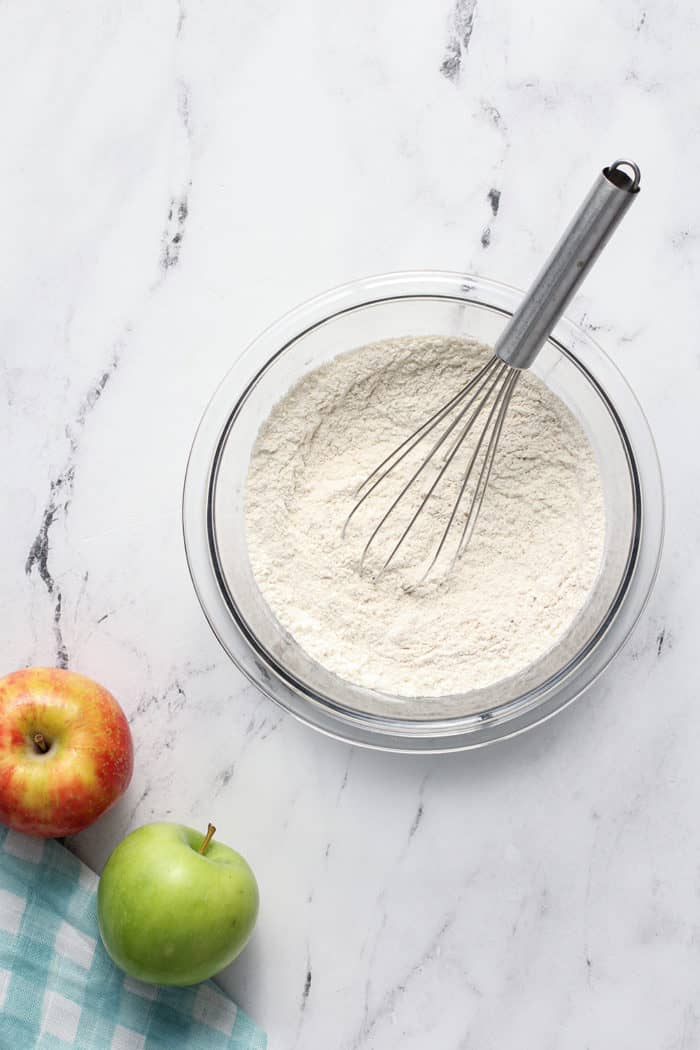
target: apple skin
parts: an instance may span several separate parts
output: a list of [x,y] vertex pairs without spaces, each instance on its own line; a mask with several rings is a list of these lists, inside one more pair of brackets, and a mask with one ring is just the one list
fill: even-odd
[[[79,832],[100,817],[127,789],[133,770],[133,745],[126,717],[113,695],[91,679],[67,670],[52,668],[32,668],[11,673],[0,680],[0,822],[19,832],[40,837],[61,837]],[[33,740],[37,732],[43,736],[49,749],[43,754]]]
[[250,937],[257,917],[259,900],[257,884],[251,868],[239,853],[213,839],[202,856],[198,851],[205,837],[192,828],[169,822],[157,822],[140,827],[126,836],[111,854],[101,875],[98,892],[98,919],[102,940],[113,961],[130,975],[144,982],[162,985],[193,985],[209,978],[229,964],[241,952]]

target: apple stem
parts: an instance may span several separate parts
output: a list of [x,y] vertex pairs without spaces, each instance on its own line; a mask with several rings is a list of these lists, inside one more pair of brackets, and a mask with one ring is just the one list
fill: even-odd
[[206,835],[202,842],[198,852],[202,855],[204,855],[216,831],[215,826],[209,823]]
[[48,745],[45,740],[44,735],[38,732],[34,734],[33,741],[37,749],[42,753],[46,753],[48,750]]

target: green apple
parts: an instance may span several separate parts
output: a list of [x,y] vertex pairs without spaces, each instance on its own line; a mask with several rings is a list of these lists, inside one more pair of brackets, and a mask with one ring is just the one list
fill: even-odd
[[258,889],[252,870],[242,856],[229,847],[211,839],[216,829],[210,824],[206,836],[186,826],[167,822],[158,822],[140,827],[125,837],[109,857],[100,880],[98,892],[98,918],[102,940],[113,961],[131,976],[146,982],[164,985],[191,985],[207,979],[229,964],[243,949],[253,929],[258,911]]

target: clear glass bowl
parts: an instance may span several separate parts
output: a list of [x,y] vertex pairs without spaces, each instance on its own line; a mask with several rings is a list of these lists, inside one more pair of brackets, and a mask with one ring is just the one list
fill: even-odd
[[245,483],[251,452],[260,426],[274,405],[300,377],[342,352],[380,339],[419,334],[472,337],[492,345],[523,295],[515,289],[476,277],[432,271],[377,276],[337,288],[295,309],[262,333],[241,355],[212,398],[196,434],[188,463],[183,496],[183,524],[188,566],[204,612],[221,645],[245,675],[267,696],[308,724],[335,737],[364,746],[410,752],[453,751],[477,746],[518,733],[548,718],[583,692],[600,674],[627,639],[649,596],[661,553],[664,514],[662,480],[654,443],[643,412],[623,377],[598,345],[580,328],[563,318],[531,369],[567,405],[583,426],[597,457],[601,472],[607,513],[605,551],[599,578],[585,608],[551,650],[521,673],[483,689],[442,697],[398,697],[356,686],[327,671],[307,655],[271,614],[254,580],[248,558],[244,514]]

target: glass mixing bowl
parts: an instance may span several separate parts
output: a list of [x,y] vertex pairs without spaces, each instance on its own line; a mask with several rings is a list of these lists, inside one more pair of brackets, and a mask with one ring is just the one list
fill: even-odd
[[186,474],[183,503],[183,527],[189,568],[203,610],[220,643],[239,668],[266,695],[306,723],[333,736],[359,745],[406,752],[453,751],[477,746],[518,733],[546,719],[577,697],[596,679],[627,639],[649,596],[660,558],[664,520],[662,480],[655,446],[644,414],[622,375],[596,343],[580,328],[563,318],[530,369],[569,407],[582,425],[595,452],[601,472],[607,514],[605,547],[600,573],[589,600],[564,636],[542,657],[520,673],[482,689],[441,697],[399,697],[359,687],[333,674],[309,657],[274,617],[260,594],[248,558],[244,514],[245,485],[250,456],[260,426],[274,405],[298,379],[340,353],[381,339],[420,334],[471,337],[492,345],[522,297],[518,290],[480,278],[434,271],[385,275],[366,279],[332,290],[290,312],[260,335],[238,359],[210,401],[194,439]]

